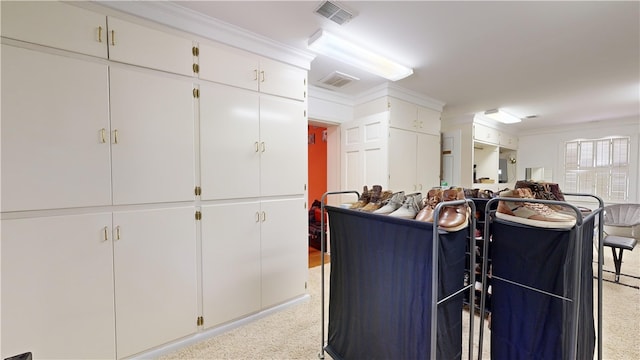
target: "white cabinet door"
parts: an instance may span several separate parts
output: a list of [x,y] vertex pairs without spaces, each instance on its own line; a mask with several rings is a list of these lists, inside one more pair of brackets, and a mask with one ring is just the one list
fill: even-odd
[[193,44],[192,40],[147,27],[135,24],[113,17],[108,17],[108,26],[109,59],[116,61],[188,76],[193,76]]
[[307,122],[305,116],[305,107],[304,103],[274,97],[260,96],[260,121],[261,187],[260,192],[262,196],[271,196],[293,194],[304,194],[307,175]]
[[441,137],[437,135],[423,134],[416,134],[417,140],[416,155],[417,153],[416,174],[416,180],[425,196],[427,191],[432,188],[440,185],[441,161],[440,153],[441,155]]
[[294,199],[262,201],[261,206],[262,289],[262,307],[267,308],[304,294],[308,271],[308,232],[307,209],[304,203],[304,199]]
[[112,242],[108,230],[112,221],[110,212],[93,214],[2,220],[2,257],[1,261],[2,291],[2,340],[2,359],[30,350],[39,359],[106,359],[115,357],[115,322],[114,318]]
[[481,141],[486,143],[495,144],[499,144],[499,132],[492,128],[483,125],[477,124],[473,124],[473,136],[474,140]]
[[359,118],[353,121],[341,123],[342,178],[342,189],[349,190],[359,190],[365,185],[380,185],[384,188],[388,187],[389,164],[388,145],[389,141],[388,112],[382,112]]
[[258,58],[254,55],[242,50],[221,44],[209,44],[201,43],[199,46],[199,78],[251,90],[258,91],[259,63]]
[[112,130],[111,134],[113,183],[113,204],[153,203],[192,200],[194,196],[195,178],[195,145],[193,84],[189,81],[127,69],[111,67],[111,118]]
[[440,135],[441,123],[441,112],[421,106],[417,106],[417,124],[418,126],[416,130],[417,131],[434,135]]
[[251,197],[257,197],[260,193],[260,138],[259,115],[259,99],[257,94],[252,92],[221,85],[203,85],[200,89],[200,155],[202,199],[206,200]]
[[261,92],[290,98],[300,100],[305,100],[307,93],[307,71],[290,65],[263,58],[260,61],[259,88]]
[[195,209],[191,207],[117,212],[113,213],[115,288],[117,357],[122,358],[191,334],[197,331],[196,321],[198,313],[196,260]]
[[202,286],[204,327],[208,328],[260,311],[261,291],[260,241],[260,206],[258,201],[206,206],[202,206]]
[[389,126],[407,130],[416,130],[418,125],[417,116],[417,105],[404,101],[395,98],[389,97],[388,101],[390,114]]
[[2,1],[0,5],[2,9],[2,36],[9,38],[71,51],[103,58],[107,58],[107,37],[106,16],[57,1]]
[[405,191],[406,193],[419,192],[422,190],[416,180],[416,141],[416,133],[411,131],[390,128],[389,143],[389,188],[393,191]]
[[2,212],[11,211],[107,205],[111,203],[109,155],[108,67],[104,65],[8,46],[2,44],[2,123],[1,127],[2,155]]

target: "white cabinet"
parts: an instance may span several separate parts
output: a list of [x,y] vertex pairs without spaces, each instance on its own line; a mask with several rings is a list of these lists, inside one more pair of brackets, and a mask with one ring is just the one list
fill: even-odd
[[358,105],[355,110],[356,120],[341,124],[342,136],[343,189],[361,189],[364,183],[369,186],[376,184],[393,191],[418,192],[440,185],[440,112],[432,109],[390,96],[383,97]]
[[200,127],[202,199],[210,200],[262,196],[301,194],[305,193],[306,172],[299,170],[307,168],[305,104],[301,102],[268,96],[227,86],[214,84],[207,84],[200,87]]
[[117,347],[117,358],[123,358],[153,347],[197,332],[196,322],[198,313],[196,258],[196,225],[194,206],[144,210],[118,211],[113,213],[113,242],[115,278],[115,300]]
[[193,41],[189,39],[139,25],[113,17],[108,17],[108,32],[109,58],[112,60],[188,76],[192,76],[194,72],[192,51]]
[[2,1],[0,5],[2,9],[2,36],[8,38],[90,55],[103,58],[107,58],[107,27],[105,15],[60,2],[52,1]]
[[390,115],[389,125],[392,127],[407,130],[424,133],[428,133],[436,135],[440,133],[440,112],[392,97],[388,97],[388,108]]
[[110,69],[105,65],[3,45],[2,120],[2,211],[12,211],[110,205],[115,204],[128,204],[192,200],[195,183],[193,91],[192,82],[114,67]]
[[389,158],[388,151],[389,141],[388,112],[382,112],[353,120],[353,121],[341,123],[342,181],[342,188],[350,190],[361,189],[364,184],[370,186],[376,184],[388,189],[389,175]]
[[3,358],[29,351],[39,358],[46,359],[102,359],[115,358],[115,332],[112,243],[110,233],[111,213],[90,214],[2,220],[2,251],[1,268],[2,294],[1,341]]
[[193,40],[112,17],[61,2],[53,1],[2,1],[2,36],[13,39],[104,58],[108,57],[112,60],[164,71],[190,76],[194,74],[193,49]]
[[194,207],[173,208],[2,220],[3,237],[2,252],[2,358],[29,350],[41,358],[116,358],[116,341],[118,359],[196,332],[197,306],[197,290],[195,224]]
[[440,169],[439,153],[440,155],[440,137],[434,135],[418,133],[399,129],[389,128],[389,188],[393,190],[403,190],[407,192],[426,192],[426,190],[439,185]]
[[304,294],[307,277],[307,243],[306,210],[303,198],[285,199],[228,203],[219,205],[207,205],[202,207],[203,309],[204,325],[206,329],[281,303]]
[[110,137],[112,152],[113,190],[113,204],[127,204],[184,201],[193,200],[195,183],[195,141],[193,85],[191,81],[135,70],[112,67],[110,79],[111,109],[111,132]]
[[111,201],[110,149],[109,145],[108,66],[10,46],[2,45],[2,212],[11,211],[109,205]]
[[479,124],[473,124],[473,136],[474,140],[492,144],[499,144],[499,131],[489,127]]
[[199,78],[251,90],[299,100],[305,100],[307,91],[306,70],[298,68],[262,57],[236,48],[220,44],[200,43],[199,48]]
[[514,150],[518,148],[518,138],[515,136],[504,132],[500,132],[499,135],[499,144],[500,146],[505,148]]

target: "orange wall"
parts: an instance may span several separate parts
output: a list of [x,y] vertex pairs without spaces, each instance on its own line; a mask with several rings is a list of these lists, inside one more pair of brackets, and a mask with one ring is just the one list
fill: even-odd
[[321,200],[322,195],[327,191],[327,144],[326,139],[323,141],[323,133],[327,128],[312,126],[308,126],[308,177],[309,181],[308,198],[308,207],[310,208],[314,200]]

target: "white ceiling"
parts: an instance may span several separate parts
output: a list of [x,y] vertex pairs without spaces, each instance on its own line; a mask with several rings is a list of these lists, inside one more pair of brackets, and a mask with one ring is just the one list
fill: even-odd
[[[414,69],[414,74],[393,84],[445,103],[443,117],[450,118],[496,108],[503,108],[520,117],[538,115],[537,119],[528,119],[512,127],[520,131],[555,125],[634,117],[640,120],[640,2],[580,1],[557,2],[501,1],[342,1],[337,3],[356,14],[351,21],[341,26],[313,12],[323,1],[175,1],[177,5],[188,8],[269,38],[291,47],[308,51],[306,45],[309,37],[320,28],[333,32],[398,61]],[[312,62],[308,80],[312,86],[335,69],[362,79],[335,91],[355,96],[387,81],[325,57],[317,56]]]

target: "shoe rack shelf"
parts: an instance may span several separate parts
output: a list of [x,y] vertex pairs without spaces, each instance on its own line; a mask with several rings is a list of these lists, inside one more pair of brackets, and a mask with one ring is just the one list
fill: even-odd
[[[491,240],[483,242],[483,254],[491,254],[482,258],[481,282],[486,284],[490,279],[493,292],[490,296],[481,297],[480,310],[482,314],[491,303],[490,343],[492,358],[560,358],[565,359],[602,358],[602,257],[598,255],[598,266],[597,277],[592,268],[594,237],[597,237],[598,254],[602,254],[603,212],[604,204],[600,198],[589,194],[565,194],[566,196],[595,198],[600,206],[585,215],[575,206],[567,202],[549,200],[504,198],[498,197],[487,200],[484,209],[484,238]],[[495,217],[498,201],[515,201],[560,205],[575,212],[576,224],[571,229],[536,227]],[[483,354],[484,322],[485,318],[481,316],[478,353]],[[593,293],[594,279],[597,279],[598,296],[596,301]],[[594,326],[594,313],[597,313],[597,325]],[[597,358],[594,354],[597,339]]]
[[[474,241],[475,245],[473,249],[467,248],[466,257],[465,277],[464,280],[465,285],[470,284],[472,268],[475,275],[475,283],[473,284],[475,295],[475,299],[473,307],[476,312],[480,313],[481,306],[481,299],[485,297],[485,304],[484,315],[489,316],[491,312],[491,269],[492,263],[490,254],[491,250],[490,234],[489,236],[488,247],[486,252],[484,246],[486,240],[484,231],[485,221],[485,211],[489,198],[471,198],[476,207],[475,214],[476,225],[474,235]],[[484,282],[482,279],[483,261],[485,257],[488,276]],[[464,304],[471,308],[468,294],[465,294]],[[471,259],[473,256],[475,267],[471,267]]]
[[[321,279],[322,348],[318,356],[322,360],[326,351],[333,359],[350,358],[371,358],[381,356],[397,358],[459,358],[466,346],[469,360],[473,359],[474,346],[473,335],[474,313],[469,313],[468,345],[462,341],[463,294],[468,293],[472,300],[475,296],[470,285],[464,285],[462,280],[465,264],[465,249],[474,246],[475,217],[469,216],[467,228],[452,232],[443,231],[438,225],[440,210],[447,206],[468,205],[475,213],[475,204],[469,199],[440,202],[434,209],[434,219],[432,223],[331,206],[325,207],[325,200],[328,195],[352,193],[360,197],[356,191],[325,193],[322,198],[322,214],[327,211],[329,224],[327,228],[331,246],[331,263],[328,329],[329,335],[325,337],[325,298],[324,261],[322,261]],[[422,321],[416,321],[416,313],[423,314]],[[324,216],[321,216],[322,227],[325,228]],[[452,337],[443,334],[460,334]],[[471,258],[471,266],[476,262]]]

